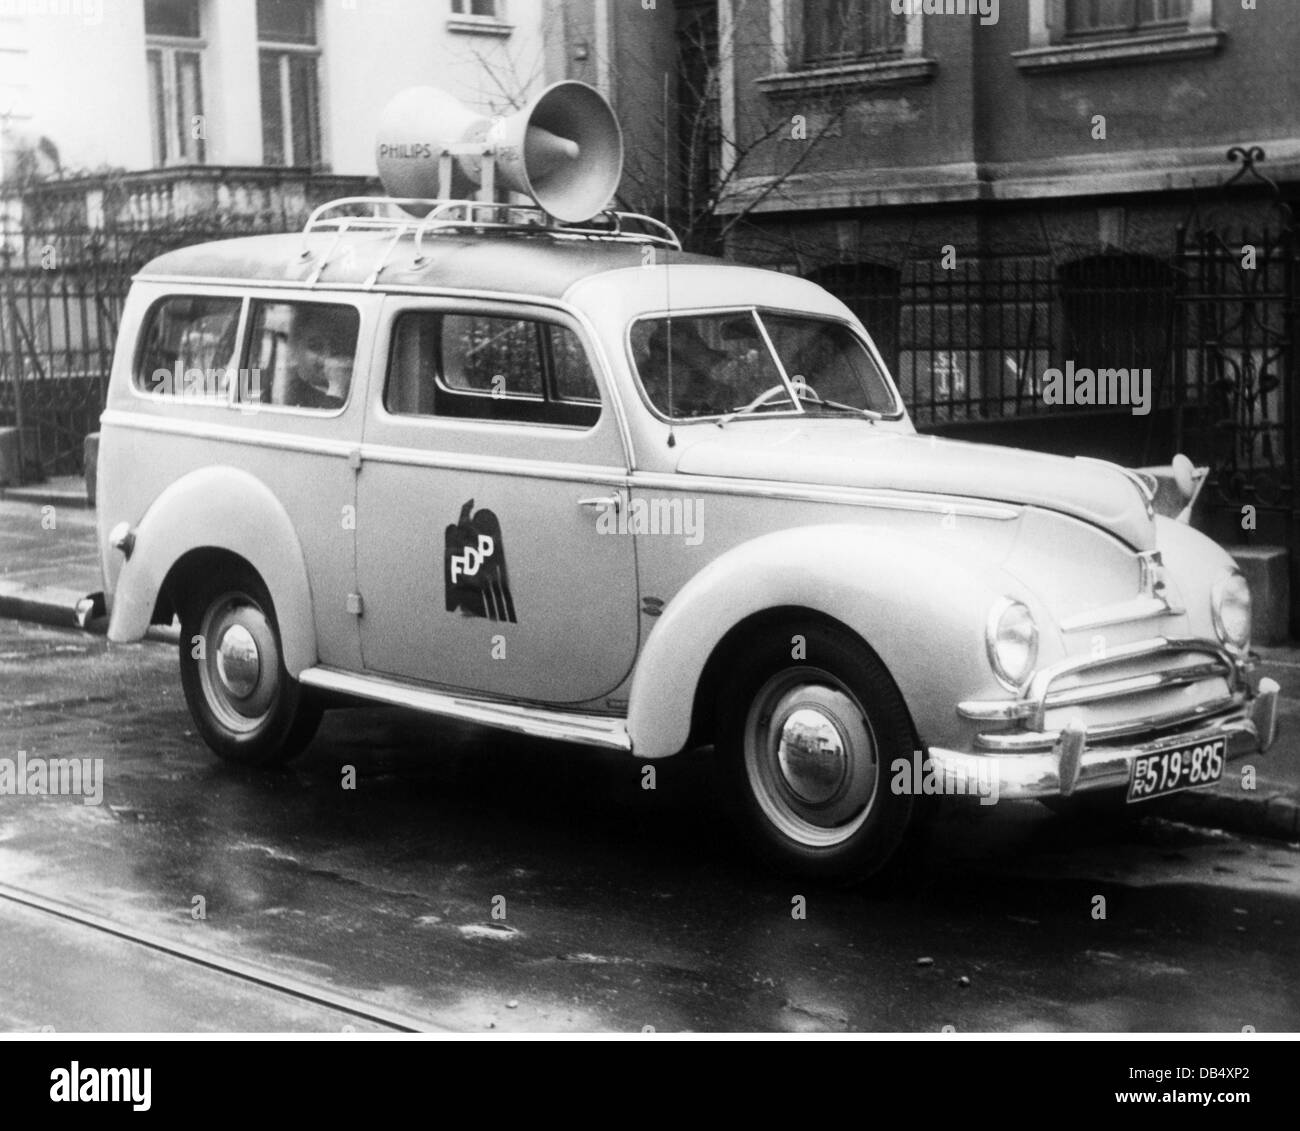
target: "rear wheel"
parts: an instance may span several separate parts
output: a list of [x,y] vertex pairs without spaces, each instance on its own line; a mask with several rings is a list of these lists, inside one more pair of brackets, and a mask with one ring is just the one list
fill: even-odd
[[[896,758],[910,759],[913,742],[909,714],[886,669],[871,652],[844,630],[817,626],[769,631],[745,653],[720,691],[716,748],[725,792],[743,833],[759,852],[785,870],[820,879],[865,878],[884,867],[902,840],[913,811],[913,797],[891,791],[891,768]],[[791,636],[803,636],[806,660],[791,661]]]
[[248,567],[232,567],[205,581],[182,603],[180,655],[181,678],[186,699],[200,736],[219,757],[239,764],[263,766],[279,765],[301,752],[313,738],[322,714],[319,702],[290,677],[284,665],[280,635],[272,601],[259,577]]

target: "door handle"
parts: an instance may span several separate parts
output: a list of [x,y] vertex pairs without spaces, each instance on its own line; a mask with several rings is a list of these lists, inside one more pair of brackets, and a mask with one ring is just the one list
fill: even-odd
[[616,511],[622,506],[622,496],[618,492],[608,496],[579,499],[577,505],[581,508],[585,509],[603,511],[611,507]]

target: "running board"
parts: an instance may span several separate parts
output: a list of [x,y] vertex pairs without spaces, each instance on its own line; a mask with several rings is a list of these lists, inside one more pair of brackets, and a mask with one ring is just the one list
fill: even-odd
[[531,736],[627,752],[633,748],[624,719],[561,711],[458,696],[430,690],[414,683],[346,672],[331,668],[317,666],[303,671],[297,679],[304,686],[327,692],[347,695]]

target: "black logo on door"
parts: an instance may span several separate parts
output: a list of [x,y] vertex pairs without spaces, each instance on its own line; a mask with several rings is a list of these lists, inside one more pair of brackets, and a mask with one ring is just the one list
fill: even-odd
[[474,513],[472,499],[463,505],[457,524],[446,526],[445,539],[444,576],[447,611],[499,621],[518,622],[510,589],[499,520],[492,511],[484,509]]

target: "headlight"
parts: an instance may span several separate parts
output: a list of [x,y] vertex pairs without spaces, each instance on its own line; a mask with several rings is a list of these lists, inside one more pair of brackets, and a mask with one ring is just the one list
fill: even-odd
[[987,624],[986,639],[988,654],[991,665],[1000,682],[1010,690],[1019,692],[1033,670],[1037,659],[1038,629],[1030,611],[1023,603],[1007,598],[1000,598],[994,605],[990,612]]
[[1216,633],[1222,642],[1236,649],[1245,651],[1249,646],[1252,620],[1252,601],[1248,583],[1240,572],[1234,571],[1223,576],[1214,586],[1211,593],[1211,610]]

